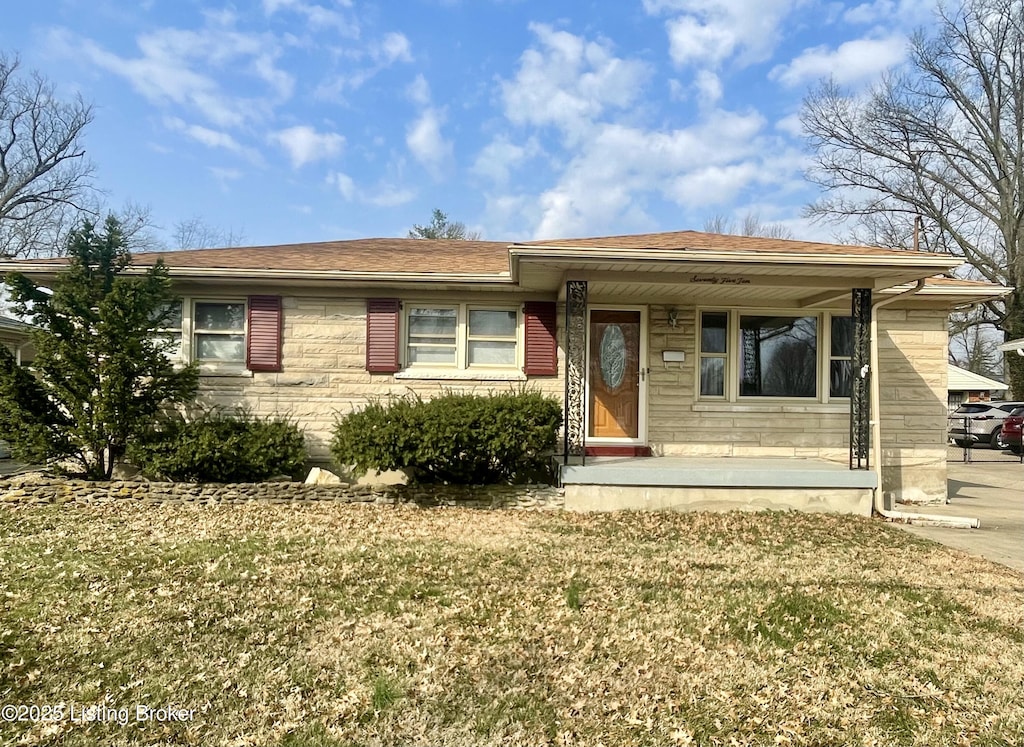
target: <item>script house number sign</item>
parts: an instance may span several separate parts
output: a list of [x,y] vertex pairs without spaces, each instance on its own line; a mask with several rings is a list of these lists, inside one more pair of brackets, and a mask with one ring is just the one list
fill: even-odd
[[626,344],[625,337],[620,326],[614,323],[605,328],[600,345],[600,367],[602,378],[611,391],[617,389],[622,383],[625,375],[626,357]]

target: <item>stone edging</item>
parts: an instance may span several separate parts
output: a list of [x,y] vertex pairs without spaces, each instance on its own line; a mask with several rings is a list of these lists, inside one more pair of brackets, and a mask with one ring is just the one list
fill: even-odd
[[535,509],[561,509],[564,505],[564,490],[548,485],[497,486],[415,486],[311,485],[289,482],[219,484],[203,484],[132,481],[96,482],[50,478],[16,479],[0,480],[0,505],[99,504],[111,502],[229,504],[257,501],[277,504],[325,501],[346,503],[413,504],[424,506],[454,506],[480,508]]

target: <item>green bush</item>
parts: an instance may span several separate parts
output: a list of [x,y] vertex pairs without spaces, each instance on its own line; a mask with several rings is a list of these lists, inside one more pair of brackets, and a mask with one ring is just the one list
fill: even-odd
[[554,450],[562,418],[560,402],[534,391],[514,391],[485,396],[449,392],[430,400],[409,396],[371,403],[361,410],[339,417],[336,422],[331,447],[334,458],[340,467],[358,470],[404,470],[416,483],[489,484],[550,479],[550,455]]
[[215,410],[188,417],[175,414],[162,419],[130,448],[128,457],[149,478],[191,482],[257,482],[280,475],[299,477],[305,468],[306,456],[303,434],[295,424],[284,418],[258,418],[245,411],[230,413]]

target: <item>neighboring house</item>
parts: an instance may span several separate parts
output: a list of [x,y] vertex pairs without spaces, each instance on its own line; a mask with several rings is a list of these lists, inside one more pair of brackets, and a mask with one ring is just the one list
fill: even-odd
[[948,408],[951,412],[962,404],[970,402],[990,402],[993,392],[1004,392],[1009,389],[1009,385],[980,375],[950,364],[948,368],[948,380],[947,384],[948,398]]
[[[164,260],[182,298],[174,324],[163,332],[179,341],[178,356],[201,364],[203,397],[210,402],[290,415],[303,425],[314,457],[325,460],[335,414],[358,408],[372,398],[412,392],[427,396],[447,388],[484,392],[526,384],[564,400],[566,462],[602,455],[668,455],[678,477],[631,475],[630,491],[567,491],[567,505],[587,508],[732,505],[790,507],[870,513],[876,455],[881,454],[881,490],[888,499],[943,502],[946,495],[947,314],[952,307],[997,298],[1008,290],[988,283],[935,277],[963,263],[947,254],[684,232],[520,243],[405,239],[376,239],[135,255],[136,266]],[[38,260],[0,264],[45,282],[62,260]],[[853,497],[823,488],[811,471],[828,467],[833,483]],[[562,478],[581,481],[580,472],[567,467]],[[870,430],[882,449],[868,452]]]
[[24,322],[8,317],[0,315],[0,343],[8,348],[19,364],[26,365],[31,362],[34,357],[34,347],[30,338],[32,326]]

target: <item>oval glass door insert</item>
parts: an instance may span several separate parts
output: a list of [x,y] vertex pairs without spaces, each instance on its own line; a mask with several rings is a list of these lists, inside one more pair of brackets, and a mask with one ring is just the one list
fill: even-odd
[[625,377],[626,353],[626,341],[621,327],[615,323],[605,327],[600,344],[600,355],[599,362],[602,378],[607,386],[614,390],[621,385]]

